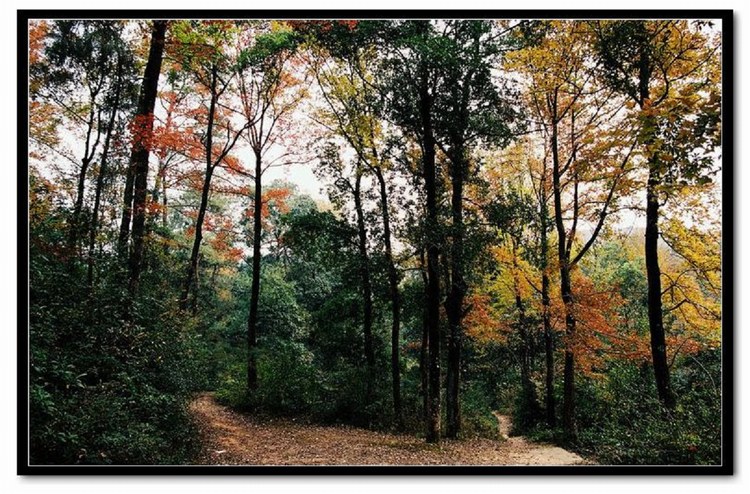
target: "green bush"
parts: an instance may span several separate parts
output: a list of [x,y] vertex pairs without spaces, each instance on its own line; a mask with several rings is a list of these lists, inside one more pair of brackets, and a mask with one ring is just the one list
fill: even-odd
[[313,355],[306,349],[304,345],[298,342],[276,339],[271,341],[259,352],[258,361],[258,369],[259,389],[251,398],[251,404],[255,408],[259,408],[277,414],[301,414],[310,412],[316,404],[320,394],[318,387],[321,379],[313,361]]
[[249,408],[247,389],[247,368],[246,364],[236,363],[230,366],[223,372],[219,375],[219,383],[215,393],[216,400],[220,403],[239,410],[245,410]]
[[[188,462],[197,449],[196,432],[185,406],[191,392],[205,386],[204,357],[197,351],[202,345],[189,320],[173,308],[174,298],[144,295],[132,301],[132,321],[126,321],[121,317],[128,296],[117,259],[104,256],[99,259],[99,274],[93,286],[87,286],[84,265],[32,250],[30,322],[30,458],[31,464],[171,464]],[[168,270],[161,273],[168,279]]]
[[718,390],[706,385],[705,379],[692,381],[686,376],[693,372],[690,365],[684,364],[673,375],[673,387],[678,400],[675,410],[666,410],[658,400],[649,366],[639,367],[634,364],[626,363],[612,367],[608,373],[609,379],[603,383],[583,381],[579,389],[579,438],[581,450],[605,464],[718,464],[720,460],[720,396]]
[[247,389],[247,367],[245,363],[236,363],[228,368],[221,376],[216,396],[221,403],[243,410],[251,410],[278,415],[298,415],[310,413],[317,407],[320,399],[320,376],[313,363],[312,354],[300,343],[274,339],[257,350],[258,382],[258,389],[248,396]]
[[493,415],[492,398],[492,393],[487,390],[485,386],[477,382],[472,382],[467,384],[463,392],[461,399],[462,436],[467,437],[483,437],[493,439],[499,439],[499,432],[498,419]]

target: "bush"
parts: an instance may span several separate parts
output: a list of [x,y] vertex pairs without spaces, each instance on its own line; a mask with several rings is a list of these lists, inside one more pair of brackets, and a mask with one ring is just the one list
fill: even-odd
[[251,410],[273,414],[294,416],[311,413],[318,407],[321,395],[319,374],[313,363],[312,355],[301,343],[274,339],[258,349],[257,359],[258,375],[258,389],[249,396],[247,392],[247,367],[245,363],[236,363],[221,375],[219,387],[215,396],[222,403],[243,410]]
[[230,366],[223,372],[219,375],[219,384],[216,390],[215,395],[216,400],[220,403],[239,410],[245,410],[249,409],[249,404],[247,392],[247,366],[236,362],[235,364]]
[[462,427],[462,435],[466,437],[483,437],[493,439],[499,439],[499,430],[498,421],[493,413],[492,400],[492,393],[487,390],[481,383],[475,382],[469,382],[463,392],[463,396],[461,397]]
[[275,339],[266,344],[264,348],[259,352],[258,361],[258,372],[259,388],[250,401],[252,406],[272,413],[296,415],[310,412],[316,405],[320,395],[319,385],[320,381],[319,373],[313,362],[313,356],[302,343]]
[[171,306],[173,298],[144,295],[134,300],[132,321],[123,321],[122,316],[127,294],[118,260],[104,256],[99,259],[99,275],[91,288],[86,282],[85,266],[54,255],[32,250],[30,322],[30,462],[36,464],[171,464],[188,462],[197,449],[196,432],[185,406],[192,390],[205,385],[204,358],[196,351],[202,346],[188,319]]
[[720,398],[718,390],[705,386],[705,380],[691,382],[685,377],[692,372],[690,366],[682,366],[673,376],[673,388],[679,400],[674,410],[666,410],[658,400],[649,366],[640,368],[634,364],[626,363],[612,367],[608,373],[609,379],[601,383],[584,381],[579,388],[579,403],[580,447],[582,451],[596,457],[599,462],[605,464],[718,464],[720,460]]

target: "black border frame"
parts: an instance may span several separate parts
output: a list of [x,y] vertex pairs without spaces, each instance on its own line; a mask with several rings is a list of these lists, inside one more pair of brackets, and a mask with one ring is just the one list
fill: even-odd
[[[734,437],[734,354],[733,327],[734,305],[734,264],[733,253],[734,231],[734,78],[734,10],[580,10],[237,10],[71,10],[18,9],[17,14],[17,148],[18,157],[17,238],[18,259],[17,282],[17,351],[17,475],[333,475],[658,475],[734,475]],[[28,404],[28,334],[29,283],[28,268],[28,135],[28,20],[37,18],[54,19],[96,18],[137,19],[267,18],[290,19],[375,19],[400,18],[423,19],[448,18],[617,19],[701,18],[722,21],[722,370],[722,465],[685,465],[474,466],[441,465],[437,466],[287,466],[151,465],[30,465],[28,453],[29,441]]]

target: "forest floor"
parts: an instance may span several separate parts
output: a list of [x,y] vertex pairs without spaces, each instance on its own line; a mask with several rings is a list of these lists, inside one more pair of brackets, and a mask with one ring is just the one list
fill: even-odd
[[378,432],[346,426],[326,426],[306,424],[292,419],[262,419],[239,413],[217,403],[210,392],[196,397],[189,407],[201,430],[203,447],[197,463],[211,465],[572,465],[589,463],[576,454],[552,445],[532,443],[520,436],[509,437],[510,418],[496,413],[501,440],[480,439],[446,440],[439,445],[427,444],[423,439],[413,436]]

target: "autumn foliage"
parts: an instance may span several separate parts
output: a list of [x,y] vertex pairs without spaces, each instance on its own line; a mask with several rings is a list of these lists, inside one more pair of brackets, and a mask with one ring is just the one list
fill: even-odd
[[722,460],[721,417],[725,389],[723,280],[722,167],[722,26],[689,19],[628,20],[352,19],[306,20],[247,19],[95,20],[35,20],[28,24],[29,95],[28,114],[28,184],[31,461],[46,464],[189,464],[201,447],[185,405],[198,390],[258,420],[281,415],[297,423],[344,424],[414,436],[430,441],[498,438],[498,415],[511,418],[518,434],[571,448],[593,462],[621,464],[714,464]]

